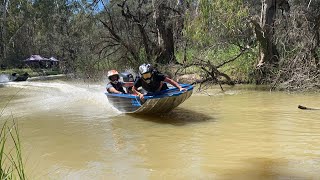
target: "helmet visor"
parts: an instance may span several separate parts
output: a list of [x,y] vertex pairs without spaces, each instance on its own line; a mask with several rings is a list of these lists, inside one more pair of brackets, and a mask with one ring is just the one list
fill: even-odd
[[142,77],[145,79],[151,78],[151,73],[150,72],[142,74]]

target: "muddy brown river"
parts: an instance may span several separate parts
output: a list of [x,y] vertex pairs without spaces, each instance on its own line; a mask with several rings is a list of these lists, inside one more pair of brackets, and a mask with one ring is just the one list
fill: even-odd
[[320,95],[315,93],[296,93],[263,91],[247,86],[226,87],[226,91],[222,92],[218,87],[200,93],[195,90],[192,96],[177,108],[170,113],[153,115],[132,115],[122,114],[116,110],[109,104],[105,95],[103,84],[91,84],[53,80],[55,81],[8,83],[0,86],[0,109],[5,109],[0,121],[15,119],[18,124],[24,162],[28,179],[175,179],[246,179],[320,179],[320,111],[301,110],[297,108],[299,104],[320,109]]

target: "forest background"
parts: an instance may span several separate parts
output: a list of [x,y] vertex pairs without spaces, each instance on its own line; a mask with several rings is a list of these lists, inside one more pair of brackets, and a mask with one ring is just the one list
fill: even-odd
[[320,84],[319,44],[320,40],[320,0],[314,0],[174,0],[168,1],[160,0],[30,0],[2,0],[0,6],[0,63],[2,69],[24,67],[23,60],[35,53],[45,57],[55,57],[60,60],[60,69],[62,73],[73,74],[77,77],[98,80],[105,76],[108,69],[115,69],[122,71],[130,69],[136,70],[141,63],[152,63],[161,71],[173,78],[183,80],[183,77],[198,83],[226,83],[231,85],[238,83],[267,84],[271,89],[300,90],[319,90]]

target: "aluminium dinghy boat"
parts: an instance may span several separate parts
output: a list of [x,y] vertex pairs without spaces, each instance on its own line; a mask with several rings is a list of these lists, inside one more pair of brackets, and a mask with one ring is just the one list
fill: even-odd
[[175,87],[171,87],[168,89],[155,93],[149,93],[144,95],[144,101],[141,101],[139,97],[132,94],[117,94],[105,93],[110,103],[118,110],[124,113],[146,114],[151,113],[155,113],[168,112],[178,106],[191,96],[193,91],[193,86],[188,84],[181,84],[179,85],[187,90],[185,91],[179,91],[179,89]]

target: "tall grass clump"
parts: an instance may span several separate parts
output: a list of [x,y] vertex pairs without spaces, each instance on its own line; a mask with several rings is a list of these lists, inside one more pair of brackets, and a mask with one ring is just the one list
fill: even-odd
[[3,118],[4,109],[3,108],[0,112],[0,123],[1,125],[3,121],[4,122],[1,128],[0,133],[0,180],[6,180],[17,179],[24,180],[26,179],[23,161],[22,159],[20,138],[19,137],[18,125],[16,124],[14,120],[13,119],[13,123],[9,125],[7,120]]

